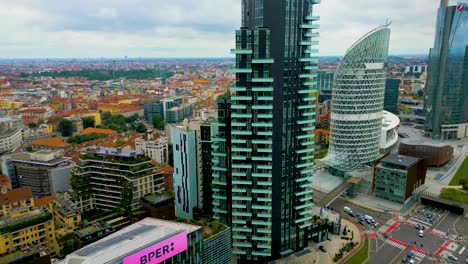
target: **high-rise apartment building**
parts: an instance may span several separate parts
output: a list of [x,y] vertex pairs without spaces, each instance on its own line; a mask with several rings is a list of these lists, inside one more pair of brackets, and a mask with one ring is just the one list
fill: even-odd
[[199,177],[198,178],[197,150],[196,131],[183,126],[177,126],[172,129],[172,138],[174,161],[174,174],[173,179],[176,216],[189,219],[194,219],[194,209],[199,208],[200,198],[199,191],[201,191]]
[[371,164],[379,157],[380,147],[386,76],[386,65],[388,58],[388,53],[390,30],[387,26],[383,26],[373,30],[357,41],[346,53],[336,71],[335,78],[335,85],[332,93],[331,116],[331,132],[329,152],[324,162],[328,164],[332,173],[338,175],[344,175],[345,172],[360,168],[363,164]]
[[385,86],[384,106],[384,110],[390,112],[394,114],[398,114],[398,97],[400,84],[400,80],[395,78],[387,78]]
[[[232,223],[233,252],[239,262],[266,261],[284,256],[304,248],[307,244],[307,234],[312,218],[312,190],[310,190],[313,169],[315,106],[317,98],[317,76],[318,50],[311,47],[318,44],[319,17],[312,15],[313,4],[318,4],[320,0],[273,0],[265,1],[243,0],[242,5],[242,28],[236,32],[236,47],[231,51],[236,57],[236,65],[232,72],[236,74],[236,85],[230,89],[236,93],[230,97],[231,107],[230,137],[221,133],[212,138],[214,143],[213,190],[214,217]],[[226,164],[222,153],[217,150],[225,149],[225,145],[230,145],[230,156],[231,164]],[[219,123],[217,131],[223,131],[223,125]],[[226,171],[230,171],[230,179],[224,176]],[[225,203],[229,198],[232,202],[228,207]],[[223,118],[219,118],[218,122],[224,123]],[[226,188],[230,189],[231,193],[225,192]]]
[[193,219],[204,218],[212,218],[212,201],[213,197],[212,182],[212,175],[213,157],[211,152],[212,148],[212,143],[211,138],[212,132],[212,128],[209,122],[201,120],[185,120],[181,126],[177,126],[172,129],[172,140],[174,156],[174,189],[176,209],[176,216]]
[[[88,182],[91,195],[96,208],[106,210],[113,210],[117,209],[132,210],[139,208],[139,202],[140,198],[146,195],[156,193],[161,194],[164,189],[164,185],[162,175],[151,162],[150,158],[144,155],[142,151],[102,147],[95,146],[82,149],[76,173],[77,177],[81,177],[82,182]],[[78,192],[81,190],[73,190]]]
[[431,134],[433,139],[454,139],[468,137],[468,3],[459,3],[458,6],[448,6],[448,1],[441,0],[441,5],[438,11],[434,48],[430,48],[430,54],[428,68],[426,90],[426,97],[424,106],[426,111],[426,130]]

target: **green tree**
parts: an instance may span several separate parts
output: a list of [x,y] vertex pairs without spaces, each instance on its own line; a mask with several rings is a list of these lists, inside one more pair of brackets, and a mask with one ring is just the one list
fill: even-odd
[[124,216],[126,217],[130,217],[131,216],[132,208],[131,208],[133,197],[133,185],[124,178],[120,177],[118,181],[119,185],[122,187],[121,192],[121,200],[119,208],[120,213]]
[[79,174],[76,168],[71,171],[70,183],[70,186],[75,193],[80,197],[84,199],[88,198],[91,194],[92,193],[91,186],[91,180],[89,174],[87,174],[79,175]]
[[82,120],[83,124],[83,128],[87,128],[91,127],[94,128],[95,126],[95,121],[94,117],[90,116],[86,116],[88,117],[83,117]]
[[164,130],[164,125],[165,125],[164,121],[159,114],[154,114],[152,118],[152,123],[153,127],[158,129],[160,130]]
[[175,166],[174,165],[173,149],[173,144],[168,144],[168,148],[169,158],[168,162],[171,167]]
[[30,129],[36,129],[38,126],[38,124],[34,123],[29,123],[28,126]]
[[138,120],[139,116],[138,114],[133,114],[133,115],[126,118],[125,119],[126,123],[130,123],[134,122]]
[[73,133],[73,126],[72,122],[66,119],[62,119],[59,124],[59,130],[62,136],[65,137],[71,136]]
[[423,90],[419,90],[417,93],[418,97],[424,97],[424,91]]
[[141,123],[138,123],[135,129],[138,133],[143,133],[147,131],[147,128],[143,122],[139,122]]

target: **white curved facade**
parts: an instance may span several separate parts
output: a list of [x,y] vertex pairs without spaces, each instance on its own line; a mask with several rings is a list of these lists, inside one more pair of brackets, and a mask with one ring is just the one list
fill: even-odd
[[386,152],[390,150],[398,141],[398,134],[396,130],[396,129],[400,123],[400,119],[396,115],[392,113],[387,111],[383,111],[382,125],[381,132],[381,139],[380,146],[381,152]]
[[370,164],[378,158],[380,152],[381,140],[384,98],[386,75],[386,65],[388,58],[388,52],[390,29],[386,27],[380,27],[373,30],[360,39],[347,51],[335,73],[335,85],[332,92],[331,109],[331,132],[329,152],[324,162],[339,171],[350,171],[361,168],[365,164]]

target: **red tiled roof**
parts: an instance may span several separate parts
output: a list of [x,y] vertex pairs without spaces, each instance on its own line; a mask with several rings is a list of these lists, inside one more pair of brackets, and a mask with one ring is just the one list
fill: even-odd
[[94,128],[89,127],[81,131],[81,133],[86,134],[99,134],[108,135],[112,135],[117,133],[117,131],[112,130],[108,129]]
[[25,186],[16,189],[10,190],[5,194],[0,194],[0,205],[8,204],[10,203],[28,199],[33,197],[32,196],[32,192],[30,188]]
[[45,138],[36,140],[32,142],[32,145],[39,146],[60,147],[68,147],[72,145],[66,142],[61,138],[57,137],[53,137],[55,138]]

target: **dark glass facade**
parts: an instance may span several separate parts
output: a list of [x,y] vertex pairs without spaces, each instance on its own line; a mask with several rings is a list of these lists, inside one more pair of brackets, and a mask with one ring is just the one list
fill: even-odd
[[426,114],[426,129],[430,133],[434,139],[444,139],[448,137],[444,134],[441,128],[442,125],[450,125],[466,123],[468,122],[468,43],[468,4],[460,4],[461,8],[457,8],[457,6],[441,6],[438,11],[434,48],[430,49],[430,55],[428,69],[425,106]]
[[[307,233],[312,224],[312,179],[314,152],[314,128],[315,104],[317,100],[317,76],[318,50],[312,47],[318,44],[318,16],[312,16],[312,6],[320,1],[314,0],[243,0],[242,5],[242,28],[236,32],[236,47],[231,52],[236,55],[236,67],[232,71],[236,76],[236,85],[230,89],[236,93],[231,96],[231,139],[216,135],[212,142],[219,141],[218,149],[224,144],[231,146],[231,166],[222,165],[224,158],[217,151],[213,154],[215,160],[213,169],[214,213],[215,219],[231,221],[233,244],[233,252],[240,263],[256,261],[263,263],[302,250],[307,244]],[[231,209],[222,209],[222,205],[227,198],[221,193],[224,183],[231,191]],[[218,172],[220,177],[225,171],[230,171],[231,180],[226,182],[217,180]]]
[[390,112],[394,114],[398,114],[399,113],[398,108],[398,98],[400,83],[400,79],[388,78],[386,81],[385,89],[384,104],[384,110]]
[[322,103],[327,100],[331,100],[332,95],[332,91],[334,80],[334,71],[319,71],[318,74],[317,82],[319,93],[319,102]]

